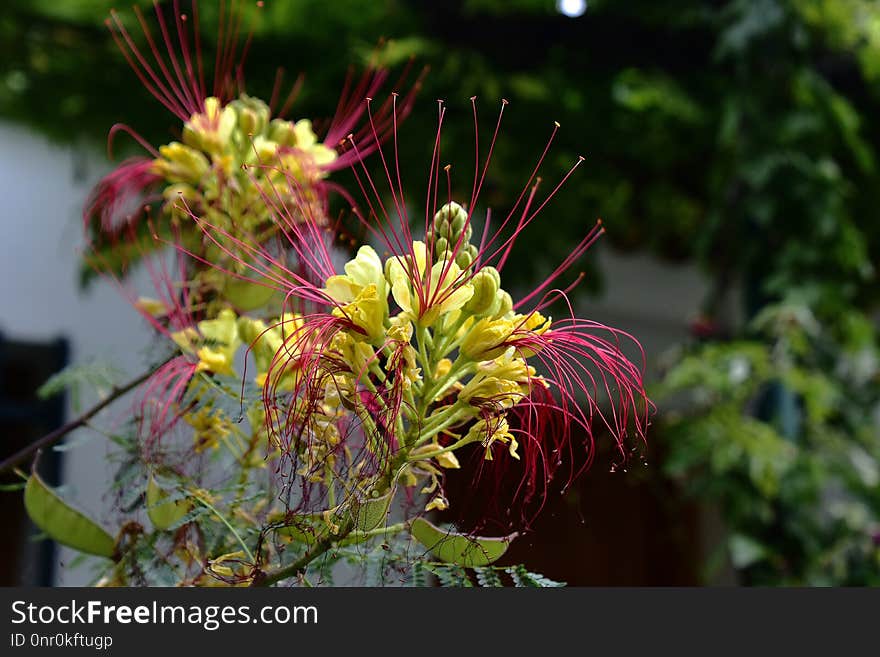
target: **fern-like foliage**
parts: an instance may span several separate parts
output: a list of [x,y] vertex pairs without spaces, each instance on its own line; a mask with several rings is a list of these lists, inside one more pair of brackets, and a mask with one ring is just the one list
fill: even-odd
[[118,369],[106,362],[96,360],[88,362],[70,365],[53,375],[37,390],[37,394],[40,399],[47,399],[67,391],[70,395],[71,405],[75,411],[81,407],[80,398],[84,390],[107,391],[121,381],[122,373]]
[[516,587],[534,587],[547,588],[562,587],[566,585],[565,583],[552,580],[542,575],[528,571],[523,565],[516,565],[518,566],[508,567],[506,571],[512,579]]
[[476,586],[488,588],[511,586],[522,587],[552,588],[566,586],[565,582],[555,581],[543,575],[529,571],[525,566],[519,565],[506,567],[490,566],[467,568],[454,564],[418,561],[412,565],[409,581],[411,586],[420,587],[430,585],[428,574],[433,574],[438,585],[442,587],[471,587]]
[[498,572],[496,569],[489,567],[479,567],[474,569],[478,584],[482,587],[503,587],[504,585]]

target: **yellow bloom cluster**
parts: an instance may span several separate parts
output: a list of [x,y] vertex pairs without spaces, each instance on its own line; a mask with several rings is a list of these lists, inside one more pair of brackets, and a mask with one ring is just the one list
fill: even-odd
[[[508,412],[529,397],[534,385],[547,385],[527,359],[534,354],[538,337],[550,330],[551,320],[536,312],[526,315],[514,312],[510,295],[501,288],[501,275],[492,267],[479,267],[469,255],[466,268],[429,250],[425,242],[415,241],[405,253],[382,259],[371,246],[362,246],[338,275],[328,277],[320,291],[330,308],[329,313],[306,316],[289,313],[270,319],[238,315],[228,307],[190,329],[171,335],[182,351],[197,358],[197,371],[211,375],[232,376],[237,349],[246,346],[256,370],[253,381],[264,388],[267,400],[293,395],[281,403],[283,416],[273,420],[297,428],[291,446],[299,458],[298,474],[307,480],[348,489],[354,481],[333,482],[343,471],[349,479],[361,471],[364,455],[387,460],[396,480],[408,486],[422,485],[424,494],[432,495],[427,508],[444,509],[447,503],[438,491],[441,470],[461,467],[454,451],[474,442],[482,445],[486,459],[492,459],[495,443],[506,445],[509,456],[518,460],[518,442],[508,420]],[[233,422],[207,407],[188,414],[199,448],[215,446],[224,436],[222,422]],[[357,457],[342,437],[353,426],[362,428],[368,451]],[[266,411],[248,410],[251,423],[273,425],[269,407]],[[441,210],[460,226],[461,207],[452,203]],[[269,430],[269,441],[277,449],[284,447]],[[254,435],[267,435],[262,426],[253,426]]]
[[336,152],[318,141],[309,120],[304,119],[295,123],[278,118],[270,120],[269,107],[262,101],[244,95],[223,107],[215,97],[206,98],[204,112],[194,114],[184,126],[181,142],[172,142],[159,148],[160,156],[154,160],[151,171],[169,183],[164,191],[167,210],[181,214],[180,197],[202,218],[224,230],[231,229],[253,231],[261,227],[269,217],[272,205],[260,201],[265,196],[283,203],[290,186],[287,177],[301,190],[307,191],[316,182],[325,177],[325,167],[336,159]]

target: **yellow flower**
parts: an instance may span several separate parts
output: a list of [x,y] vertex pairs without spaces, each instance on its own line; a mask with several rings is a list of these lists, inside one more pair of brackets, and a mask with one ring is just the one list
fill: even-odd
[[342,307],[334,308],[333,315],[347,318],[364,331],[370,343],[380,343],[384,341],[385,333],[384,321],[387,314],[387,302],[378,296],[376,287],[373,283],[361,288],[356,297],[352,302]]
[[514,330],[515,325],[508,319],[498,319],[482,318],[471,327],[463,327],[464,338],[460,346],[461,351],[465,356],[474,360],[486,360],[494,358],[506,351],[507,347],[504,343]]
[[[401,310],[423,327],[431,327],[443,314],[460,309],[470,300],[474,293],[474,287],[469,283],[462,283],[459,279],[463,272],[457,264],[441,260],[435,263],[428,273],[427,268],[427,246],[419,240],[413,244],[413,257],[407,256],[390,258],[386,263],[386,276],[391,285],[391,293]],[[418,280],[419,294],[414,285],[413,280]]]
[[333,311],[336,316],[347,317],[355,324],[364,330],[369,340],[375,343],[383,341],[385,336],[384,323],[388,313],[387,298],[387,287],[381,261],[373,248],[367,245],[359,249],[355,258],[345,264],[345,274],[333,276],[327,279],[324,290],[330,298],[342,305]]
[[449,507],[448,502],[441,494],[435,497],[426,505],[425,510],[426,511],[436,510],[441,511],[445,510]]
[[160,317],[165,315],[169,312],[167,307],[162,301],[147,297],[139,297],[134,305],[138,309],[154,317]]
[[525,360],[515,355],[512,347],[495,359],[479,363],[475,374],[459,393],[459,399],[466,402],[474,400],[481,404],[487,399],[497,406],[509,409],[528,395],[533,380],[538,379],[535,369],[527,364]]
[[235,375],[232,367],[236,350],[240,344],[236,316],[234,312],[228,308],[222,310],[214,320],[204,320],[198,323],[198,327],[201,334],[205,339],[206,345],[198,350],[199,363],[196,371],[210,371],[220,374]]
[[435,374],[435,379],[441,379],[447,375],[451,370],[453,362],[448,358],[442,358],[436,363]]
[[195,149],[178,142],[172,142],[169,144],[160,146],[160,157],[154,160],[151,167],[151,172],[162,177],[169,183],[181,183],[198,184],[202,178],[210,169],[210,164],[208,160],[202,153]]
[[[537,312],[533,312],[528,315],[516,314],[509,317],[495,319],[483,318],[477,321],[472,327],[468,325],[462,327],[461,332],[464,336],[460,347],[463,354],[474,360],[487,360],[496,358],[505,352],[508,348],[506,341],[515,333],[519,335],[529,332],[539,336],[550,329],[551,320]],[[524,356],[534,355],[530,349]]]
[[519,460],[519,455],[517,454],[518,444],[514,436],[510,431],[506,418],[502,416],[487,420],[483,418],[473,425],[466,437],[469,442],[481,442],[485,449],[485,460],[492,460],[491,445],[497,441],[508,445],[508,451],[512,458]]
[[195,412],[184,414],[183,418],[194,430],[194,440],[196,453],[209,449],[216,449],[219,445],[220,440],[230,433],[230,421],[220,409],[216,410],[207,405]]
[[[435,459],[438,465],[443,468],[450,469],[460,469],[460,464],[454,453],[450,451],[451,452],[444,452],[436,456]],[[440,445],[434,444],[432,447],[439,449]]]
[[205,111],[201,113],[194,113],[184,126],[183,137],[186,144],[214,155],[222,155],[229,145],[232,134],[238,123],[237,113],[231,105],[221,106],[219,99],[215,97],[210,97],[205,100]]
[[224,554],[214,559],[208,559],[208,565],[209,569],[218,575],[227,577],[231,577],[235,574],[233,568],[224,564],[224,562],[231,561],[240,561],[244,560],[246,556],[244,552],[239,550],[231,553]]

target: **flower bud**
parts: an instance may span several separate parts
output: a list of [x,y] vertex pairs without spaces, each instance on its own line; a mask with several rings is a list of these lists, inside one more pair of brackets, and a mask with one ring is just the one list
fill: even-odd
[[474,294],[464,309],[473,314],[483,314],[489,310],[494,306],[500,287],[500,276],[495,268],[486,266],[482,268],[476,273],[471,282],[474,288]]
[[255,112],[249,108],[244,108],[239,111],[238,115],[239,129],[246,135],[255,135],[260,132],[257,128],[258,122],[258,118]]
[[210,170],[210,162],[201,152],[178,142],[173,142],[160,147],[160,157],[153,161],[152,171],[161,176],[169,183],[197,183]]
[[231,103],[237,113],[238,127],[245,135],[251,135],[255,136],[263,133],[267,125],[270,113],[268,105],[259,99],[245,95],[243,95],[238,99]]
[[513,300],[507,292],[506,290],[500,290],[498,293],[499,304],[498,302],[498,309],[495,313],[495,317],[503,317],[513,310]]
[[452,229],[455,234],[460,234],[464,228],[467,221],[467,213],[462,210],[459,205],[460,212],[456,212],[452,221],[451,225]]
[[273,119],[270,123],[268,134],[269,139],[282,145],[289,147],[293,147],[296,143],[296,136],[294,124],[289,121],[281,119]]
[[495,358],[506,350],[504,343],[515,327],[510,321],[500,319],[493,320],[488,318],[479,320],[466,335],[460,346],[461,353],[470,359],[480,361]]
[[442,206],[435,215],[435,227],[438,218],[447,220],[452,224],[454,228],[457,226],[456,230],[460,231],[467,219],[467,213],[461,205],[453,201]]
[[461,250],[456,256],[455,261],[458,266],[463,270],[468,268],[472,264],[473,260],[471,254],[466,250]]

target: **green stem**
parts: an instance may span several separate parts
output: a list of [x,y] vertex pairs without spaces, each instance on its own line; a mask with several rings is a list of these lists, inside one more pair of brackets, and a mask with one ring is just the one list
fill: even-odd
[[411,462],[414,462],[423,460],[427,460],[459,448],[470,443],[475,442],[474,438],[469,438],[466,436],[451,445],[429,452],[421,452],[415,458],[407,459]]
[[476,368],[477,363],[464,359],[458,359],[454,364],[446,376],[435,382],[431,388],[426,391],[423,397],[423,403],[428,404],[456,382],[463,376],[473,372]]

